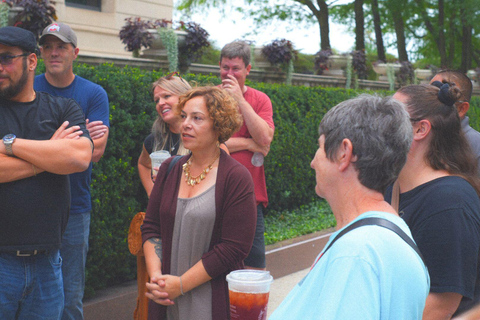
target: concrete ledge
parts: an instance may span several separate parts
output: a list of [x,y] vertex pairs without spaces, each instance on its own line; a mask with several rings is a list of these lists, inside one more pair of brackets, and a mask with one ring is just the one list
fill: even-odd
[[[329,238],[330,234],[334,228],[283,241],[266,247],[266,260],[267,268],[271,273],[275,280],[276,279],[295,273],[310,267],[318,253],[322,250]],[[84,301],[84,320],[103,320],[107,319],[124,320],[131,320],[136,306],[137,292],[137,282],[134,280],[114,287],[99,291],[95,297]]]

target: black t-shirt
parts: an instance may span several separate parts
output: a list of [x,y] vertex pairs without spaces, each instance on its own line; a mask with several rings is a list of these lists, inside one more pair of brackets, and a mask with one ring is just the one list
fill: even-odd
[[[433,180],[400,195],[399,208],[399,213],[410,228],[414,239],[418,246],[425,260],[431,279],[431,292],[441,293],[446,292],[460,293],[463,297],[456,314],[466,311],[480,301],[480,201],[473,187],[465,179],[454,176],[449,176]],[[385,195],[385,200],[391,202],[391,187],[389,187]]]
[[[180,135],[178,134],[172,134],[174,133],[170,134],[162,150],[166,150],[167,151],[172,155],[176,155],[178,152],[179,147],[180,143]],[[158,150],[153,150],[155,146],[154,145],[154,138],[153,134],[149,134],[144,141],[144,146],[148,153],[150,154],[154,151],[160,151]],[[161,141],[160,143],[159,142],[160,146],[162,145]]]
[[[0,251],[31,250],[46,250],[59,248],[62,234],[65,229],[68,219],[70,202],[70,191],[68,175],[59,175],[46,172],[42,172],[36,176],[7,183],[0,183]],[[54,133],[64,121],[69,121],[69,126],[79,125],[84,132],[83,136],[90,137],[86,128],[84,116],[82,110],[74,100],[60,97],[55,97],[42,92],[37,92],[37,98],[31,103],[17,103],[0,99],[0,137],[10,133],[16,134],[17,138],[36,140],[49,140]]]

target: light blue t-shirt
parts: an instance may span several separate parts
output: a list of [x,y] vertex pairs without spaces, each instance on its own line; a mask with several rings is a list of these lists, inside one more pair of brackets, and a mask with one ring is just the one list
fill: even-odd
[[[387,320],[404,319],[421,319],[430,284],[428,272],[420,257],[405,241],[392,231],[380,226],[362,226],[343,235],[318,261],[311,271],[294,288],[268,320],[289,319],[287,320],[330,319],[370,319],[383,319]],[[352,222],[369,217],[385,218],[398,226],[411,237],[408,227],[402,219],[389,213],[377,212],[366,212]],[[340,230],[330,236],[329,244],[338,234]]]

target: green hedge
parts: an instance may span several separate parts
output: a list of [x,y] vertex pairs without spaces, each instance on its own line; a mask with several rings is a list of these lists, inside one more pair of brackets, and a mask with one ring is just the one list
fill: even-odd
[[[136,258],[128,252],[127,237],[130,221],[135,214],[146,209],[147,199],[137,173],[137,160],[142,148],[143,139],[149,134],[152,123],[157,116],[150,92],[151,83],[163,75],[163,72],[142,70],[128,67],[118,68],[110,64],[105,64],[97,67],[77,64],[74,68],[75,73],[100,85],[107,91],[110,103],[110,134],[106,151],[101,161],[93,165],[92,188],[92,197],[93,207],[90,240],[90,249],[87,261],[87,273],[86,296],[92,296],[95,290],[134,279],[136,275]],[[314,172],[309,166],[317,148],[318,125],[325,112],[343,100],[356,96],[361,91],[315,87],[295,87],[283,85],[247,82],[249,85],[266,93],[272,100],[274,110],[275,134],[270,153],[266,159],[266,169],[267,185],[270,202],[269,207],[277,211],[296,208],[312,202],[316,197],[314,190],[315,184]],[[186,75],[185,78],[200,85],[221,83],[215,75]],[[479,112],[480,98],[472,101],[477,107],[472,107],[470,112],[472,125],[478,129],[480,125],[476,112]],[[40,64],[37,71],[44,72],[44,66]]]

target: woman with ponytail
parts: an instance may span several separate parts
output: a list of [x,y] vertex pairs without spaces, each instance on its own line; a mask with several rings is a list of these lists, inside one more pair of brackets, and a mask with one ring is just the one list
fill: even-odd
[[461,96],[460,90],[453,84],[436,82],[431,85],[414,85],[403,87],[393,97],[404,103],[412,124],[414,136],[406,163],[393,187],[388,188],[385,198],[393,204],[397,203],[399,215],[404,219],[410,228],[414,239],[423,255],[430,274],[431,282],[430,293],[426,302],[423,319],[450,319],[454,315],[469,309],[480,300],[480,267],[479,260],[480,238],[480,183],[477,173],[476,161],[461,130],[459,115],[454,105]]

